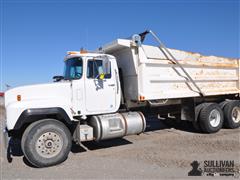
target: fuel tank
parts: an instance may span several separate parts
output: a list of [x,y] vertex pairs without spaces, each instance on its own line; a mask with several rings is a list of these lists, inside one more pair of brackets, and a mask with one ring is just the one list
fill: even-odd
[[146,127],[146,121],[144,115],[140,112],[128,112],[126,113],[118,113],[103,115],[92,116],[90,120],[88,122],[89,125],[93,127],[94,137],[96,141],[109,139],[121,137],[129,135],[139,134],[143,132],[145,132],[144,131]]

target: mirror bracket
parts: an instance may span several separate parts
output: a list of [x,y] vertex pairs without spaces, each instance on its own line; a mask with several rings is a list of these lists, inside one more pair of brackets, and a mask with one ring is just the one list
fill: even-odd
[[54,82],[58,82],[62,80],[63,79],[65,78],[62,76],[54,76],[53,78]]

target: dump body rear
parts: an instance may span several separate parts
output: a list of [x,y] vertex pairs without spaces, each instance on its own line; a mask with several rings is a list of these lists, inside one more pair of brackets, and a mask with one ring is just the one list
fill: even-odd
[[[127,100],[141,100],[139,99],[149,100],[166,99],[179,98],[196,97],[200,96],[200,92],[193,84],[182,70],[179,65],[175,63],[164,55],[165,51],[156,46],[142,45],[138,46],[132,40],[119,39],[102,47],[105,53],[111,54],[115,56],[119,67],[122,70],[124,95]],[[239,95],[239,89],[240,85],[239,80],[240,73],[239,59],[235,59],[212,56],[204,56],[198,53],[194,53],[172,49],[168,49],[197,85],[205,96],[225,95],[232,94]]]

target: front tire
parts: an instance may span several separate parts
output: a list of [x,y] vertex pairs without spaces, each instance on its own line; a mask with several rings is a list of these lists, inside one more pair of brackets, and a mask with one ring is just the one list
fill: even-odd
[[224,113],[224,125],[225,127],[233,129],[236,128],[240,127],[240,101],[239,101],[235,100],[237,101],[231,101],[226,104],[223,109]]
[[35,122],[28,126],[23,135],[21,143],[23,153],[29,162],[33,165],[37,167],[45,167],[55,165],[60,163],[67,159],[69,153],[72,145],[71,134],[67,127],[61,122],[57,120],[53,119],[45,119]]
[[199,118],[199,122],[202,130],[206,133],[214,133],[218,131],[222,128],[223,122],[223,113],[219,105],[215,103],[204,103],[204,104],[201,110]]

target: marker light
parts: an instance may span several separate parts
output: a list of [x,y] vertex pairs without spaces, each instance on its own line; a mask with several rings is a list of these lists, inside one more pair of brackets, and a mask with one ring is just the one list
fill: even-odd
[[88,51],[83,49],[79,50],[81,51],[68,51],[67,54],[69,55],[80,54],[84,54],[88,53]]
[[81,49],[80,52],[81,54],[85,54],[89,52],[88,51],[83,49]]
[[79,54],[79,52],[77,51],[68,51],[67,54],[70,55],[75,54]]
[[21,95],[17,95],[17,101],[21,101]]
[[140,101],[144,101],[145,99],[145,97],[143,96],[138,97],[140,98]]

